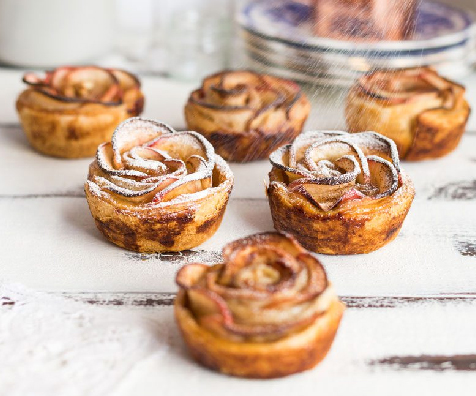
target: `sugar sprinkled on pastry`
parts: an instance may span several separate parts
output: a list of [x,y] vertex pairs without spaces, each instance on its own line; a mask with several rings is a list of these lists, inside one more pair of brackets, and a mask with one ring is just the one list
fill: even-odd
[[138,78],[132,74],[122,70],[88,66],[74,67],[64,66],[45,73],[45,77],[40,77],[33,73],[25,73],[23,80],[29,87],[20,94],[16,106],[23,129],[31,145],[38,151],[48,155],[67,158],[73,158],[93,156],[99,144],[109,140],[116,127],[127,118],[141,114],[144,103],[144,99]]
[[397,236],[413,200],[414,190],[412,182],[400,167],[398,153],[394,142],[387,138],[374,132],[366,132],[353,134],[335,131],[313,131],[301,134],[294,142],[275,151],[269,158],[273,166],[270,175],[270,182],[267,192],[275,228],[280,231],[290,232],[308,249],[315,252],[330,254],[347,254],[366,253],[379,249]]
[[98,229],[112,242],[127,249],[143,252],[178,251],[196,247],[212,236],[220,225],[233,184],[233,176],[226,162],[216,154],[210,143],[200,135],[191,131],[177,132],[167,125],[156,121],[136,117],[124,121],[115,131],[111,141],[98,146],[96,160],[91,164],[85,188],[87,200]]
[[203,365],[230,375],[254,378],[268,378],[281,377],[313,368],[325,357],[331,346],[339,325],[344,309],[328,280],[323,266],[291,236],[279,233],[264,233],[250,236],[230,243],[223,248],[223,263],[212,266],[200,263],[186,265],[177,273],[177,283],[180,289],[175,304],[175,318],[187,345],[193,357]]

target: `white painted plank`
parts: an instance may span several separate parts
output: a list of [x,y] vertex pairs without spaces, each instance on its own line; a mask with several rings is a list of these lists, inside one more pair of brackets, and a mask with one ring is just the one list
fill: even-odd
[[[175,290],[174,275],[180,265],[180,261],[164,262],[157,256],[137,255],[108,243],[96,229],[84,198],[0,198],[0,211],[2,218],[0,225],[0,239],[4,247],[0,261],[2,277],[44,290],[85,291],[146,291],[167,292]],[[475,292],[476,288],[476,257],[463,255],[457,250],[459,241],[469,241],[476,236],[476,214],[473,201],[460,202],[428,201],[420,200],[415,202],[408,216],[401,233],[394,242],[375,252],[367,255],[345,256],[320,256],[340,295],[402,295]],[[223,245],[232,240],[254,233],[273,229],[269,208],[266,200],[251,200],[232,199],[229,204],[223,223],[217,233],[198,249],[213,252],[220,251]],[[204,253],[205,261],[217,257]]]
[[[140,394],[144,396],[155,395],[159,390],[161,395],[194,394],[220,395],[233,393],[260,396],[264,394],[277,395],[305,395],[314,394],[339,396],[398,395],[474,395],[474,371],[455,371],[451,361],[457,353],[474,360],[476,349],[476,321],[468,319],[474,316],[474,304],[441,305],[422,305],[385,309],[347,309],[333,347],[325,361],[313,370],[282,379],[267,381],[238,379],[222,375],[203,368],[190,359],[175,327],[170,306],[154,310],[153,316],[162,323],[163,331],[157,336],[168,345],[167,351],[152,356],[135,367],[119,386],[116,395],[121,396]],[[402,365],[384,366],[372,362],[395,356],[403,357],[411,355],[422,361],[406,368]],[[431,359],[436,356],[444,361],[447,356],[448,363],[431,364]],[[179,380],[186,377],[186,381]]]
[[[447,299],[441,304],[432,299],[406,303],[398,302],[393,308],[375,308],[355,307],[347,309],[332,348],[326,359],[313,370],[281,379],[260,381],[233,378],[207,370],[190,359],[173,319],[172,306],[136,305],[137,296],[118,294],[109,296],[125,303],[100,308],[79,304],[75,307],[60,300],[38,295],[18,294],[15,287],[5,291],[0,302],[0,313],[14,314],[17,302],[21,302],[16,323],[26,323],[29,331],[41,321],[41,316],[59,318],[50,314],[51,306],[62,307],[70,316],[87,319],[81,344],[94,344],[99,336],[93,331],[95,325],[106,327],[101,321],[89,320],[98,314],[111,319],[111,332],[105,333],[100,358],[107,362],[113,356],[121,357],[116,348],[125,322],[135,331],[128,331],[128,345],[140,345],[139,354],[147,357],[125,373],[112,394],[121,396],[138,395],[201,395],[243,394],[256,395],[307,395],[317,393],[321,395],[433,395],[473,395],[476,366],[476,324],[473,313],[476,306],[475,298],[461,300]],[[65,363],[74,355],[73,367],[88,363],[92,355],[85,356],[75,343],[64,357],[61,341],[49,338],[43,327],[40,338],[44,343],[28,349],[34,361],[40,362],[42,355],[48,367],[62,356]],[[41,315],[20,319],[31,305],[37,307]],[[57,378],[48,376],[47,381],[35,370],[30,377],[52,385]],[[22,382],[24,391],[36,386],[41,390],[43,383]],[[93,385],[99,379],[94,375],[82,388]],[[21,370],[16,378],[27,378]],[[9,374],[15,373],[15,366],[10,366]],[[34,364],[26,366],[31,370]]]

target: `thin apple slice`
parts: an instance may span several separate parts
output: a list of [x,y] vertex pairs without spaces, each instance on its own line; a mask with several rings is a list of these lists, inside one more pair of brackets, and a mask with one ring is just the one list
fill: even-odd
[[305,265],[307,270],[308,278],[306,287],[303,291],[303,300],[308,300],[306,299],[312,298],[324,292],[328,286],[328,281],[326,273],[324,268],[320,262],[313,256],[307,253],[302,253],[297,256],[297,260]]
[[[271,248],[257,244],[247,246],[236,252],[232,261],[228,262],[226,266],[220,274],[218,281],[219,284],[238,288],[245,283],[247,284],[246,289],[255,289],[259,291],[267,291],[266,286],[279,284],[285,278],[290,278],[292,273],[296,273],[301,267],[292,255],[279,248]],[[252,272],[258,270],[258,266],[269,266],[277,277],[271,282],[266,281],[271,279],[266,276],[252,278]]]
[[191,287],[196,284],[199,280],[207,271],[208,266],[204,264],[194,263],[183,266],[177,273],[176,278],[176,283],[181,287],[186,289]]
[[121,165],[120,169],[116,169],[117,165],[113,160],[114,155],[111,142],[107,142],[99,145],[97,150],[96,157],[97,162],[100,169],[107,174],[112,175],[120,176],[141,177],[146,177],[149,175],[143,172],[132,170],[124,169],[121,158]]
[[349,134],[345,132],[337,131],[309,131],[300,134],[294,141],[290,146],[289,155],[289,159],[288,166],[292,167],[296,167],[298,163],[302,162],[306,151],[311,144],[323,141],[329,139],[343,137]]
[[136,146],[142,145],[162,135],[175,133],[174,129],[166,124],[149,119],[137,117],[133,117],[121,123],[116,129],[112,138],[113,162],[116,168],[122,168],[122,153],[131,149]]
[[119,83],[122,89],[127,90],[135,87],[139,88],[141,87],[141,83],[140,82],[136,76],[124,70],[118,69],[108,69],[108,71],[112,73],[115,76]]
[[31,72],[27,73],[25,73],[22,80],[25,83],[32,86],[41,86],[46,84],[46,78],[47,77],[43,78],[38,77],[35,73]]
[[360,173],[360,168],[357,160],[352,156],[347,155],[338,159],[334,162],[339,172],[338,176],[311,178],[303,178],[295,180],[288,185],[289,190],[295,192],[299,193],[323,210],[328,211],[334,208],[341,200],[343,195],[356,184],[357,178]]
[[156,194],[153,200],[154,203],[161,202],[166,202],[185,194],[192,194],[210,187],[212,184],[212,177],[210,173],[209,177],[202,173],[196,173],[191,175],[186,176],[175,181],[160,191]]
[[340,201],[345,192],[355,185],[355,180],[346,183],[338,184],[327,184],[325,179],[306,179],[299,179],[291,183],[288,187],[290,191],[298,193],[302,195],[307,199],[320,208],[325,211],[328,211],[334,208]]
[[223,249],[223,258],[225,262],[233,261],[236,254],[247,246],[257,244],[261,246],[267,246],[270,248],[275,248],[281,249],[295,256],[306,251],[300,246],[292,236],[287,234],[274,232],[265,232],[267,233],[256,234],[228,243]]
[[386,197],[392,194],[397,190],[398,186],[399,176],[397,171],[395,167],[388,161],[380,157],[372,155],[372,156],[367,157],[371,174],[371,184],[378,188],[378,193],[372,198],[378,199]]
[[352,172],[356,172],[356,177],[360,175],[358,182],[363,183],[368,182],[370,176],[365,156],[362,150],[357,146],[348,141],[343,138],[332,138],[311,144],[305,152],[303,160],[308,170],[313,173],[319,169],[317,165],[321,160],[329,161],[333,163],[344,157],[348,158],[352,157],[357,161],[358,165],[352,164]]
[[148,147],[167,152],[169,156],[186,161],[193,156],[197,156],[201,157],[206,161],[207,167],[213,169],[214,163],[214,150],[212,145],[201,135],[195,132],[189,131],[184,132],[176,132],[172,134],[165,134],[157,138],[148,144]]
[[372,131],[363,132],[350,134],[344,138],[348,141],[351,142],[360,148],[366,157],[374,155],[390,160],[397,170],[398,172],[400,169],[400,164],[397,147],[394,141],[382,135]]
[[250,71],[243,70],[229,73],[220,73],[220,86],[224,89],[231,89],[237,86],[242,85],[251,86],[255,87],[258,86],[263,85],[264,81],[260,75]]
[[222,297],[208,290],[198,287],[186,288],[189,302],[192,310],[199,320],[207,316],[219,314],[223,320],[233,321],[231,313]]
[[135,184],[132,179],[130,186],[126,181],[124,177],[121,178],[121,182],[119,184],[113,175],[110,180],[101,176],[95,176],[92,181],[102,189],[106,190],[123,197],[127,197],[128,200],[135,203],[146,203],[152,201],[155,196],[164,190],[166,190],[168,186],[179,180],[177,177],[165,176],[159,179],[156,183],[151,185],[147,183],[143,186],[146,187],[141,189],[141,182]]
[[81,67],[71,69],[62,79],[57,82],[54,86],[67,97],[71,97],[95,101],[114,102],[112,101],[120,102],[120,91],[119,82],[115,76],[108,70],[93,66]]
[[123,154],[122,159],[123,164],[127,169],[139,171],[147,174],[151,176],[155,176],[167,173],[167,166],[162,162],[164,159],[163,155],[156,151],[147,147],[142,147],[135,147],[129,151]]
[[290,162],[290,157],[291,145],[286,145],[276,150],[270,155],[269,159],[272,165],[277,168],[283,170],[286,174],[290,183],[298,179],[305,177],[311,177],[312,175],[304,168],[292,167],[288,165]]

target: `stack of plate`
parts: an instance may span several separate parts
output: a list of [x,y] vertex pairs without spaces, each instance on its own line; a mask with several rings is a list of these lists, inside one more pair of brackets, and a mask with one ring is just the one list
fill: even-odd
[[400,41],[386,41],[367,43],[335,40],[314,36],[312,32],[312,7],[292,0],[251,1],[238,13],[238,25],[244,42],[246,61],[252,69],[310,83],[339,86],[349,86],[361,74],[375,68],[398,68],[430,65],[439,69],[442,73],[455,77],[469,71],[476,60],[476,26],[474,17],[468,11],[428,0],[423,0],[419,9],[414,37],[410,40]]

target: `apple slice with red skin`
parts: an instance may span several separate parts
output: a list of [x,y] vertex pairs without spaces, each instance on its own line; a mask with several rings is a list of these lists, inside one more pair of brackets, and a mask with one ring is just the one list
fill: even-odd
[[398,188],[399,182],[399,175],[396,169],[389,161],[377,156],[372,155],[367,157],[368,162],[371,173],[371,184],[378,188],[378,193],[372,198],[379,199],[392,195]]
[[123,166],[121,157],[123,152],[128,151],[134,147],[139,146],[154,140],[164,134],[172,134],[176,132],[173,129],[165,123],[161,123],[154,120],[137,117],[133,117],[128,119],[120,124],[115,131],[112,138],[113,162],[115,168],[121,169]]

